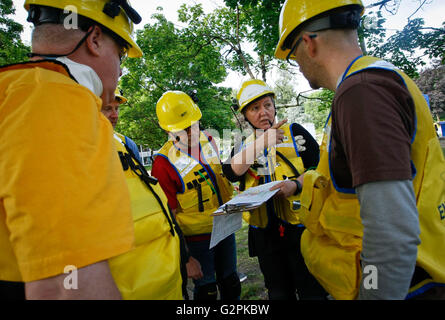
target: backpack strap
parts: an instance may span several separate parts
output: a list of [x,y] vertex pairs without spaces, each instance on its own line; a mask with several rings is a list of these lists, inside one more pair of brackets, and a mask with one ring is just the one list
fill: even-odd
[[296,167],[294,166],[290,160],[285,157],[282,153],[277,150],[276,149],[276,154],[290,167],[293,172],[295,176],[291,177],[288,177],[289,179],[294,178],[296,178],[300,176],[300,174]]
[[145,168],[125,142],[124,145],[130,157],[137,162],[136,166],[133,161],[130,161],[131,164],[129,166],[132,170],[146,185],[150,190],[155,197],[162,209],[165,216],[169,223],[170,227],[170,231],[173,236],[175,231],[180,241],[180,251],[182,284],[182,293],[185,300],[189,300],[189,297],[187,289],[187,283],[188,277],[187,272],[186,265],[190,257],[185,241],[184,235],[172,213],[169,207],[167,206],[168,210],[168,214],[159,196],[153,189],[151,185],[156,185],[158,181],[156,178],[149,175]]

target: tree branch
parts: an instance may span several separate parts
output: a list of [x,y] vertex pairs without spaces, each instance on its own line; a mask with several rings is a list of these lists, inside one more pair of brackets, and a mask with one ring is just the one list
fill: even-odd
[[423,3],[422,1],[420,5],[407,19],[409,22],[410,20],[410,18],[416,14],[426,2],[428,0],[423,0]]
[[[397,6],[397,0],[384,0],[377,2],[373,4],[366,6],[366,8],[370,8],[374,7],[379,6],[379,10],[381,10],[384,6],[386,10],[386,11],[394,15],[397,13],[399,7],[402,0],[399,1]],[[387,4],[392,1],[394,1],[397,7],[393,13],[390,9],[388,9]]]
[[444,33],[445,35],[445,29],[432,27],[422,27],[418,29],[421,30],[430,30],[437,31],[441,33]]
[[276,109],[282,109],[294,107],[298,107],[302,105],[297,102],[297,104],[276,104]]
[[263,81],[266,82],[266,76],[267,70],[265,62],[264,55],[260,55],[260,60],[262,75]]
[[237,29],[236,33],[237,39],[236,38],[238,47],[235,50],[241,60],[246,71],[252,79],[255,79],[255,77],[252,72],[249,65],[246,60],[242,50],[241,47],[241,45],[239,37],[239,18],[240,16],[239,7],[237,4]]
[[368,5],[367,8],[376,7],[376,6],[380,6],[380,8],[378,9],[380,9],[387,3],[393,0],[382,0],[384,1],[380,1],[376,3]]

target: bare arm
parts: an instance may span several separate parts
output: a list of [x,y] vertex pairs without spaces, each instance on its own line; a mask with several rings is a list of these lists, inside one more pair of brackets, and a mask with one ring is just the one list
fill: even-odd
[[73,281],[75,281],[74,272],[67,274],[61,274],[50,278],[29,282],[25,284],[26,298],[30,300],[106,300],[117,300],[122,298],[112,277],[109,266],[107,261],[102,261],[82,268],[77,270],[77,289],[66,289],[64,285],[65,279],[71,276]]

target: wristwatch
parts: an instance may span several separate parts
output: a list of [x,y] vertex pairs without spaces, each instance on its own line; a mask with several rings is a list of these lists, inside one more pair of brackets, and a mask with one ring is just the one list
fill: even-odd
[[294,191],[294,195],[299,195],[297,194],[301,193],[302,189],[302,184],[297,180],[290,180],[294,182],[295,182],[295,183],[297,187],[295,193]]

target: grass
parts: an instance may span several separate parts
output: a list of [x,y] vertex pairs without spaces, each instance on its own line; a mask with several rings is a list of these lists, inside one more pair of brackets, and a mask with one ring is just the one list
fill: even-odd
[[236,232],[237,251],[238,271],[247,275],[247,279],[241,285],[241,300],[267,300],[267,290],[264,285],[264,279],[259,267],[258,261],[256,257],[253,258],[249,257],[248,242],[248,226],[243,220],[243,225],[242,229]]
[[[264,279],[259,267],[258,261],[256,257],[254,258],[249,257],[248,246],[248,226],[243,220],[243,227],[235,233],[237,248],[237,263],[238,271],[247,275],[247,279],[241,284],[241,300],[267,300],[268,298],[266,289],[264,286]],[[187,287],[190,299],[193,299],[193,283],[189,278]]]

